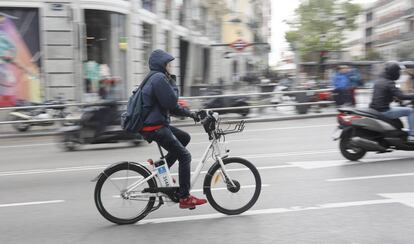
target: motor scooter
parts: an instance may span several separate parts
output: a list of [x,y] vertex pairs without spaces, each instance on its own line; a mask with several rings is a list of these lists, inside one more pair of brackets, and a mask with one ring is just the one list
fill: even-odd
[[60,140],[61,144],[65,150],[70,151],[76,150],[81,145],[90,144],[113,143],[124,141],[128,141],[137,146],[144,142],[143,137],[138,133],[130,133],[122,129],[120,125],[120,117],[121,111],[119,111],[116,102],[107,102],[97,106],[86,107],[77,125],[67,126],[64,127],[59,130]]
[[414,143],[407,140],[408,134],[408,130],[404,129],[402,121],[399,119],[389,119],[376,110],[370,108],[365,109],[340,108],[337,116],[337,120],[339,125],[335,136],[333,136],[335,140],[339,140],[339,145],[341,153],[345,158],[352,161],[356,161],[360,159],[368,152],[386,153],[396,150],[414,151]]
[[[69,114],[65,111],[66,109],[63,101],[59,99],[60,100],[49,100],[43,103],[33,103],[21,100],[22,101],[17,101],[17,106],[26,106],[49,105],[59,105],[52,108],[22,109],[18,108],[14,110],[9,113],[9,119],[12,121],[19,121],[17,120],[26,121],[37,120],[37,122],[29,122],[15,123],[11,125],[19,132],[24,132],[28,130],[33,126],[52,126],[55,122],[48,120],[52,119],[65,118]],[[40,121],[44,119],[46,121]]]

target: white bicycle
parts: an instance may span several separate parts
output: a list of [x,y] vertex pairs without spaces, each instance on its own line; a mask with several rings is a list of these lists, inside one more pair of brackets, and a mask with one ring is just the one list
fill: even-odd
[[[165,203],[179,203],[178,188],[171,178],[161,147],[158,145],[162,158],[156,162],[149,161],[152,166],[152,171],[142,164],[134,162],[122,162],[111,165],[102,172],[95,178],[96,184],[94,195],[95,203],[100,213],[108,220],[117,224],[132,224],[144,218],[150,213],[158,209]],[[215,162],[210,168],[204,177],[203,189],[199,190],[205,194],[210,205],[219,212],[229,215],[235,215],[243,213],[252,207],[258,199],[261,191],[261,177],[256,167],[246,159],[228,156],[229,150],[224,149],[220,142],[225,140],[225,135],[244,131],[245,122],[241,121],[231,125],[225,130],[220,129],[219,115],[208,110],[202,110],[198,114],[204,128],[209,137],[210,142],[192,176],[191,181],[191,189],[193,187],[202,172],[210,154]]]

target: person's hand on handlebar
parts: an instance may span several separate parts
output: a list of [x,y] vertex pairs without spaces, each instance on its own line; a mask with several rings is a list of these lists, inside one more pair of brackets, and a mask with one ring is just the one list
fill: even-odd
[[196,122],[200,122],[199,112],[193,111],[192,111],[190,115],[191,118]]

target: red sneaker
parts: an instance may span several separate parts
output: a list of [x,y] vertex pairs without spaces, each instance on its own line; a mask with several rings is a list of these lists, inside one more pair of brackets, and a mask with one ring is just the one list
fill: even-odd
[[193,209],[198,205],[202,205],[208,202],[207,201],[206,199],[199,199],[191,195],[189,197],[182,199],[180,199],[180,202],[179,207],[183,209],[188,209],[186,208]]

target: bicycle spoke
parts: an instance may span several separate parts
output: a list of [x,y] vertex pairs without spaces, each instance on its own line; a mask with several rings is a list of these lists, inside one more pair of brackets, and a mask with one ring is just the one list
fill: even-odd
[[[144,182],[145,178],[141,174],[137,172],[128,164],[124,168],[107,175],[106,181],[103,182],[101,187],[99,199],[101,204],[97,205],[103,207],[101,214],[104,210],[104,217],[115,223],[127,223],[131,222],[135,219],[146,216],[142,214],[154,204],[154,199],[151,198],[135,200],[129,197],[127,193],[125,196],[122,195],[129,186],[141,181],[142,185],[136,186],[135,194],[140,193],[145,188],[149,187],[148,182]],[[132,181],[128,178],[140,179],[136,181]]]
[[[248,166],[250,163],[243,164],[245,163],[241,159],[241,163],[236,161],[232,162],[226,162],[224,171],[219,167],[210,178],[210,188],[206,193],[211,205],[216,209],[221,212],[229,214],[238,214],[245,211],[253,205],[258,197],[258,193],[260,193],[261,186],[260,175],[258,179],[257,176]],[[224,172],[226,172],[226,176],[224,176]]]

